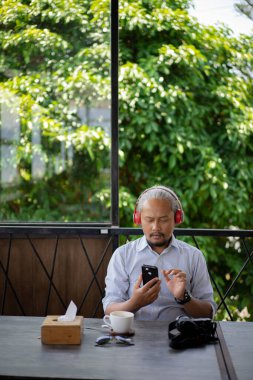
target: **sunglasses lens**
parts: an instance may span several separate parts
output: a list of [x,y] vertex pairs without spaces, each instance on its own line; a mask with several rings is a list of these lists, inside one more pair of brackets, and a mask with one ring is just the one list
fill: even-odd
[[117,336],[113,337],[109,336],[101,336],[96,339],[96,345],[103,345],[110,342],[115,342],[115,340],[117,344],[132,345],[134,344],[130,338],[125,338],[121,336]]
[[96,344],[99,345],[103,345],[109,342],[111,339],[109,336],[102,336],[96,339]]
[[117,336],[115,337],[117,342],[117,343],[121,344],[132,345],[133,345],[133,344],[130,338],[125,338],[121,336]]

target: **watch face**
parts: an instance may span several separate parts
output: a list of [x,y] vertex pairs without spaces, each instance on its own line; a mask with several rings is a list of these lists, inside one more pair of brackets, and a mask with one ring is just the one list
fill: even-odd
[[182,305],[190,301],[191,300],[191,296],[189,292],[188,294],[188,292],[186,289],[184,293],[184,297],[183,299],[179,299],[175,298],[175,300],[178,304],[182,304]]

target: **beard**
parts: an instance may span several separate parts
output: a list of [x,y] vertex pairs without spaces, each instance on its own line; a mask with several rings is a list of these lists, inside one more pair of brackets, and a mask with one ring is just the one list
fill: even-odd
[[[166,247],[170,244],[172,237],[170,237],[166,239],[164,234],[159,234],[161,238],[164,238],[159,242],[153,242],[147,239],[147,241],[149,245],[151,248],[156,247]],[[153,234],[151,234],[150,236],[151,238]]]

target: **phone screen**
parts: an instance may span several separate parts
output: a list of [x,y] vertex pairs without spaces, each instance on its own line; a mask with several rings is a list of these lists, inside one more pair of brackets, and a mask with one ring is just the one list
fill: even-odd
[[143,264],[142,268],[143,285],[144,285],[152,279],[158,277],[158,268],[156,266],[144,265]]

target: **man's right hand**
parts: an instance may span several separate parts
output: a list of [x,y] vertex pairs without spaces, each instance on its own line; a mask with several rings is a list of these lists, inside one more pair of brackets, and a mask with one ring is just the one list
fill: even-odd
[[134,287],[133,294],[129,301],[135,311],[136,311],[143,307],[152,303],[158,298],[160,290],[161,280],[158,279],[160,278],[155,278],[151,280],[143,286],[141,288],[142,278],[142,274],[140,274],[136,283]]

